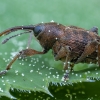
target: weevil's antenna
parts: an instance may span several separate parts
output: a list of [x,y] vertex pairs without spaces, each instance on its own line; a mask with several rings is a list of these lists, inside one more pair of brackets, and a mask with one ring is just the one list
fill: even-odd
[[0,36],[5,35],[7,35],[12,32],[20,30],[29,30],[27,31],[32,30],[33,30],[35,26],[33,25],[30,25],[26,26],[19,26],[13,27],[4,31],[0,33]]
[[19,36],[23,34],[30,33],[31,31],[32,30],[21,33],[17,34],[5,39],[6,40],[3,40],[2,44],[6,43],[6,42],[12,38],[15,38],[13,37]]

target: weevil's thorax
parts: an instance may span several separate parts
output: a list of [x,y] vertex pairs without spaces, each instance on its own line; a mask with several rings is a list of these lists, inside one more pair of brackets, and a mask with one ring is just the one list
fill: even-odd
[[63,33],[64,34],[63,30],[62,29],[66,26],[63,26],[63,25],[52,22],[51,23],[47,23],[43,24],[44,26],[44,27],[43,31],[39,34],[37,38],[39,41],[41,45],[44,49],[48,51],[50,49],[52,49],[52,47],[55,43],[60,37]]

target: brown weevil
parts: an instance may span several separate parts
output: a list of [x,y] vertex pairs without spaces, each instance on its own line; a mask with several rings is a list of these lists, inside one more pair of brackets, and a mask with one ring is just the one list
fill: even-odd
[[[25,32],[24,33],[20,33],[20,35],[23,34],[33,32],[34,36],[39,40],[40,45],[44,48],[43,52],[40,52],[30,48],[28,48],[19,52],[9,64],[6,69],[6,70],[1,72],[0,75],[5,74],[7,70],[9,70],[14,61],[20,56],[31,56],[37,54],[43,54],[47,53],[51,48],[52,50],[52,52],[55,58],[55,60],[60,60],[64,62],[64,70],[68,70],[69,67],[73,68],[74,64],[81,63],[88,63],[92,62],[96,64],[97,62],[100,67],[100,36],[98,36],[98,28],[94,27],[89,30],[85,30],[85,29],[74,26],[65,26],[61,24],[59,24],[55,22],[50,22],[48,23],[41,23],[36,25],[20,26],[13,27],[0,33],[0,36],[5,35],[7,35],[12,32],[19,30],[25,30]],[[2,42],[3,44],[7,42],[7,41],[13,37],[18,36],[18,34],[16,35],[14,35],[6,39]],[[67,77],[68,79],[68,73],[64,76],[66,80]]]

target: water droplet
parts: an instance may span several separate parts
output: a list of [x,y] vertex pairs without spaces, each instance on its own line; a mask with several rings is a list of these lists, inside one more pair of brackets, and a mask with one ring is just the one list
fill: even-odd
[[53,75],[54,78],[57,76]]
[[57,36],[55,39],[58,40]]
[[50,30],[47,31],[50,32]]
[[58,72],[55,73],[58,74]]
[[56,24],[59,25],[59,23]]
[[51,20],[51,22],[54,22],[54,20]]
[[10,80],[5,80],[8,82]]
[[87,72],[90,73],[90,71]]
[[38,70],[40,70],[39,67]]
[[82,75],[79,76],[82,77]]
[[20,75],[24,76],[24,73],[23,73]]
[[89,33],[89,31],[86,32]]
[[50,78],[50,76],[47,77]]
[[31,66],[31,64],[28,65]]
[[15,80],[12,81],[15,82]]
[[41,74],[43,73],[39,72],[40,75],[43,75]]
[[2,84],[5,85],[5,84],[6,83]]
[[50,67],[49,70],[53,69],[55,68]]
[[98,74],[97,72],[96,75]]
[[34,64],[33,66],[35,66]]
[[4,80],[1,81],[4,82]]
[[0,91],[3,92],[3,91],[0,87]]
[[19,63],[20,65],[22,64],[20,63]]
[[43,86],[42,86],[43,88],[45,87]]
[[34,72],[32,71],[34,70],[30,70],[30,73]]

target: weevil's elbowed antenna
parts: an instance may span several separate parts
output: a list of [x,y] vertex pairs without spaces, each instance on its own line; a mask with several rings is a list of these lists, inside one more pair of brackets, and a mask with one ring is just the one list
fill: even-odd
[[14,37],[19,36],[23,34],[29,33],[33,31],[35,26],[34,25],[30,25],[28,26],[19,26],[13,27],[4,31],[1,33],[0,32],[0,36],[4,35],[8,35],[9,33],[14,32],[20,30],[24,30],[26,31],[18,34],[16,34],[14,35],[5,39],[2,43],[3,44],[7,42],[9,40]]
[[0,36],[5,35],[7,35],[12,32],[20,30],[25,30],[30,31],[28,30],[32,31],[33,30],[35,26],[33,25],[30,25],[26,26],[18,26],[10,28],[0,33]]

